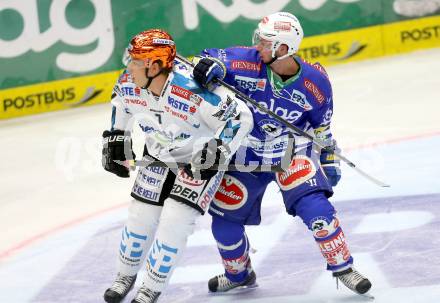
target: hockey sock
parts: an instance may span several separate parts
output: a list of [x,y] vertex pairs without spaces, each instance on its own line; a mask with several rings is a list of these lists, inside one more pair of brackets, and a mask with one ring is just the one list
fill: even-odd
[[146,271],[146,275],[143,282],[146,288],[150,289],[157,292],[162,292],[166,286],[179,259],[186,245],[188,237],[193,233],[195,225],[196,218],[200,216],[200,212],[186,205],[167,197],[165,201],[158,228],[152,245],[147,254]]
[[350,254],[345,237],[338,220],[335,215],[336,211],[323,192],[316,192],[303,197],[296,203],[295,210],[312,233],[318,245],[323,256],[326,260],[328,270],[335,271],[346,269],[351,266],[353,260]]
[[249,246],[249,242],[244,230],[244,226],[238,223],[230,222],[216,216],[214,216],[212,223],[212,231],[215,239],[216,239],[219,252],[222,258],[223,264],[225,268],[225,274],[228,279],[234,282],[241,282],[248,276],[248,268],[250,267]]
[[158,220],[162,207],[151,205],[135,200],[133,200],[129,208],[129,216],[127,222],[122,231],[122,235],[119,249],[118,266],[118,272],[123,275],[127,275],[131,276],[137,274],[137,273],[142,265],[149,247],[154,236]]
[[319,230],[314,231],[314,236],[323,256],[327,262],[327,269],[333,271],[337,271],[344,270],[350,267],[353,262],[353,259],[348,248],[344,234],[340,226],[337,218],[334,218],[329,224]]

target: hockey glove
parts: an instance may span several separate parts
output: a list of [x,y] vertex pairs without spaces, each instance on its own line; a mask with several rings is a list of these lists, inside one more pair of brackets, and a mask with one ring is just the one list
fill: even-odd
[[321,150],[320,161],[323,169],[331,186],[333,187],[336,186],[341,178],[340,161],[334,154],[335,151],[339,153],[340,149],[337,146],[334,140],[334,145]]
[[226,68],[224,64],[220,60],[213,58],[204,57],[197,61],[197,57],[193,60],[197,63],[193,70],[193,76],[196,82],[203,87],[208,89],[212,91],[218,86],[218,82],[212,80],[217,79],[223,80],[226,75]]
[[208,180],[212,178],[218,171],[218,169],[210,168],[214,165],[215,166],[226,164],[229,160],[230,152],[229,148],[223,144],[223,142],[219,139],[211,139],[209,142],[205,143],[203,149],[195,154],[192,159],[190,164],[183,167],[184,172],[192,178],[204,180]]
[[[120,177],[127,178],[129,177],[129,167],[121,165],[113,161],[118,160],[122,161],[131,160],[135,159],[136,156],[132,150],[132,143],[131,136],[126,134],[121,130],[112,130],[114,131],[105,130],[102,135],[103,137],[102,162],[103,167],[105,170],[115,174]],[[129,154],[127,158],[124,152],[124,144],[129,144]]]

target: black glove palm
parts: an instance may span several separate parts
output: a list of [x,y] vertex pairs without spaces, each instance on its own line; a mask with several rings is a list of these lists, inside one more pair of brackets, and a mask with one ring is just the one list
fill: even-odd
[[[102,135],[103,137],[102,162],[103,167],[105,170],[115,174],[120,177],[127,178],[129,177],[129,168],[125,166],[116,163],[114,160],[122,161],[135,159],[136,156],[132,150],[132,142],[130,134],[126,135],[123,130],[105,130]],[[124,151],[124,144],[129,144],[129,155],[127,158]]]
[[230,152],[229,148],[223,144],[223,142],[219,139],[211,139],[209,142],[205,143],[203,149],[195,154],[192,159],[190,164],[186,165],[183,169],[190,177],[203,180],[208,180],[214,176],[218,171],[214,166],[226,164],[229,158]]

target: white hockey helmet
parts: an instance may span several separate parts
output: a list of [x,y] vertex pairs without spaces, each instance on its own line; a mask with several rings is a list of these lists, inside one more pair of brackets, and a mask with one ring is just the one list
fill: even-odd
[[258,25],[258,28],[254,31],[253,42],[253,46],[259,43],[261,39],[273,42],[271,43],[272,57],[275,57],[275,51],[283,44],[288,45],[288,53],[276,59],[282,59],[292,55],[298,51],[301,42],[303,38],[303,30],[299,21],[294,15],[287,12],[277,12],[263,18]]

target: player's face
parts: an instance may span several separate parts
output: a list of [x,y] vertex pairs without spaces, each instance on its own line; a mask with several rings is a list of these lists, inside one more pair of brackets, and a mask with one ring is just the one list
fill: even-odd
[[130,61],[127,66],[127,69],[130,74],[132,78],[134,83],[139,87],[143,87],[145,86],[147,82],[147,78],[145,73],[146,71],[146,62],[143,60],[130,60]]
[[260,38],[255,45],[255,46],[261,57],[264,63],[267,63],[271,61],[272,59],[272,52],[271,48],[272,46],[272,42],[267,40],[262,39]]

